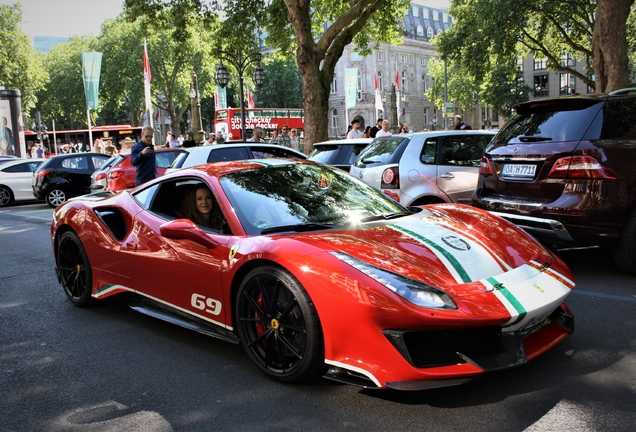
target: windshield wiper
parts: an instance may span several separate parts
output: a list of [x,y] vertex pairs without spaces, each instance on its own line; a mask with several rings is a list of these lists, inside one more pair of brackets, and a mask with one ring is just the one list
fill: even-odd
[[288,225],[277,226],[261,230],[262,235],[271,233],[284,232],[303,232],[320,230],[327,229],[331,229],[336,226],[332,224],[305,223],[300,224]]
[[551,141],[552,139],[551,137],[537,136],[519,136],[518,139],[523,142],[532,142],[547,141]]
[[397,218],[409,215],[412,214],[409,212],[399,212],[395,213],[391,213],[375,215],[370,216],[366,217],[360,219],[360,222],[367,222],[379,220],[388,220]]

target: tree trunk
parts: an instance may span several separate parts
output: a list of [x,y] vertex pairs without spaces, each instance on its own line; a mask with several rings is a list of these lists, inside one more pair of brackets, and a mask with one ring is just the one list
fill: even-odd
[[597,5],[592,44],[596,85],[595,92],[604,93],[627,87],[629,85],[627,45],[626,36],[626,23],[631,7],[635,0],[598,0]]
[[325,87],[323,76],[319,68],[319,64],[310,61],[299,64],[303,86],[304,125],[304,150],[307,155],[313,150],[313,143],[324,141],[328,140],[328,128],[329,90],[329,85]]

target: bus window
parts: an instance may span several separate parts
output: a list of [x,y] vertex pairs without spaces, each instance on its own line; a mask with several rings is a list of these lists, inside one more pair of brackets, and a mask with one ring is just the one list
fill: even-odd
[[277,111],[273,110],[267,110],[265,109],[261,112],[263,112],[263,117],[269,117],[274,118],[276,117],[275,112]]
[[225,110],[218,110],[220,111],[216,111],[216,120],[223,120],[227,119],[228,115],[228,112]]
[[289,117],[292,118],[299,118],[303,117],[303,111],[301,110],[289,110]]
[[259,110],[249,110],[247,111],[249,119],[250,118],[254,118],[261,117],[261,111]]
[[288,116],[288,111],[286,110],[276,110],[276,114],[275,117],[280,118],[287,118]]

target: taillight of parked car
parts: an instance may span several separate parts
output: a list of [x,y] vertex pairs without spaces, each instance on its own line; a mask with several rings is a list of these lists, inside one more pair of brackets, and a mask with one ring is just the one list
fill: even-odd
[[98,173],[95,177],[95,181],[98,181],[106,179],[106,173]]
[[46,170],[43,170],[36,172],[35,177],[37,178],[41,178],[46,176],[52,171],[50,170],[44,169]]
[[110,171],[108,174],[108,178],[111,180],[115,180],[120,178],[123,174],[122,172],[118,171]]
[[548,174],[548,178],[577,179],[595,179],[618,180],[618,175],[610,169],[605,167],[597,160],[593,157],[589,156],[571,156],[558,159]]
[[485,176],[489,176],[493,174],[493,172],[492,167],[488,158],[484,156],[481,159],[479,169],[479,174]]
[[393,167],[391,168],[386,168],[382,174],[381,185],[381,189],[400,189],[399,178],[399,172],[398,167]]

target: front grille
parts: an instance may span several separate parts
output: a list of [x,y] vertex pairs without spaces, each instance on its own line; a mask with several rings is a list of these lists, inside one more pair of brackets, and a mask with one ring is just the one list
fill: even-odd
[[402,336],[413,365],[421,368],[451,365],[466,362],[456,353],[460,353],[472,360],[477,361],[499,355],[503,349],[500,327],[491,328],[455,330],[421,331],[407,331]]

